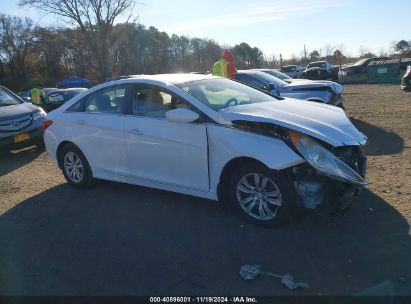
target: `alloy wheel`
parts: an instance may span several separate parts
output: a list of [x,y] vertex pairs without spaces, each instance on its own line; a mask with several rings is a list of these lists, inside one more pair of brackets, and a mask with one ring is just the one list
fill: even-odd
[[242,177],[239,181],[236,188],[236,194],[238,202],[243,210],[250,216],[256,219],[265,221],[270,220],[276,217],[278,208],[282,206],[282,199],[280,190],[274,181],[269,177],[260,173],[251,173]]
[[80,158],[76,153],[72,152],[69,152],[65,154],[64,159],[64,169],[67,176],[69,177],[71,181],[75,183],[79,183],[83,180],[84,174],[84,167],[82,162]]

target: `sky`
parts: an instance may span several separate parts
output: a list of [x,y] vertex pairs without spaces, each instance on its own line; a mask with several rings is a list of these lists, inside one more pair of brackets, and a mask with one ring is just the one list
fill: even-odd
[[[397,0],[393,1],[381,0],[271,0],[227,0],[223,1],[209,0],[136,0],[134,14],[143,25],[155,27],[170,34],[186,35],[190,37],[207,38],[213,39],[221,44],[233,46],[242,42],[258,47],[267,55],[282,54],[283,58],[289,58],[294,55],[300,57],[305,44],[308,53],[329,45],[338,47],[346,56],[358,56],[361,48],[365,48],[377,54],[390,49],[392,41],[411,40],[410,22],[411,0]],[[0,0],[0,12],[6,14],[31,17],[39,25],[57,25],[62,23],[56,17],[31,8],[19,8],[17,4],[18,0]]]

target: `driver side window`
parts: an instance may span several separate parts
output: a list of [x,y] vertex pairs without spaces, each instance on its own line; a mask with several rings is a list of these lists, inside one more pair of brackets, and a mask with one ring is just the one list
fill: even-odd
[[143,87],[135,87],[133,91],[132,100],[132,111],[133,115],[156,118],[165,118],[165,113],[170,110],[178,108],[183,108],[190,109],[190,107],[187,103],[177,96],[164,91],[160,88],[153,86],[145,86]]

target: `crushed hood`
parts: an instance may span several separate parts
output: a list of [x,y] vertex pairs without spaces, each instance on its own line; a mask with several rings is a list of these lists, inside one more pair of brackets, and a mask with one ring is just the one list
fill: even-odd
[[342,109],[332,106],[306,101],[287,98],[282,100],[235,106],[220,110],[220,114],[224,120],[232,122],[237,120],[270,123],[306,134],[328,143],[336,147],[346,145],[364,145],[367,141],[367,137],[362,133],[358,131],[347,117]]
[[6,106],[0,107],[0,120],[11,119],[15,117],[21,116],[35,112],[39,110],[39,108],[29,103],[22,103],[22,104]]
[[310,81],[306,81],[302,80],[303,81],[295,81],[286,86],[286,87],[291,89],[298,88],[307,88],[324,87],[330,87],[330,84],[319,81],[319,82]]
[[292,90],[295,89],[306,89],[323,88],[327,88],[327,87],[331,89],[337,94],[341,94],[343,90],[343,88],[340,84],[330,81],[322,81],[320,80],[316,81],[306,80],[300,79],[302,80],[293,81],[286,86],[284,87]]

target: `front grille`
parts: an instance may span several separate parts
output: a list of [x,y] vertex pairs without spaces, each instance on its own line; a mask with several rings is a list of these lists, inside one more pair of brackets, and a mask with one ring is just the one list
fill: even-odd
[[0,132],[14,132],[18,131],[27,127],[31,124],[32,120],[32,118],[30,114],[22,116],[11,119],[4,120],[0,120]]

